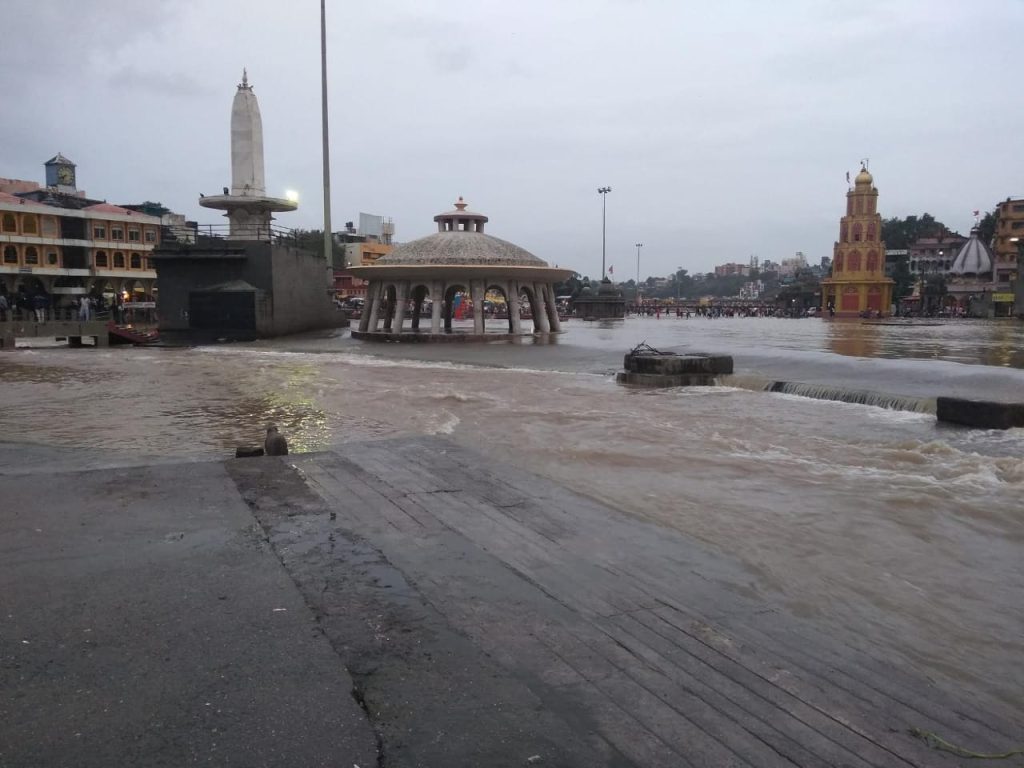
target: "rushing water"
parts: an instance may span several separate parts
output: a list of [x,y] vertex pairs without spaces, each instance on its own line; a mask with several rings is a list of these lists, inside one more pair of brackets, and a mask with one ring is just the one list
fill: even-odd
[[[937,425],[933,415],[759,391],[749,380],[803,381],[931,398],[946,391],[1024,399],[1024,323],[870,324],[802,320],[661,318],[606,325],[569,323],[569,332],[548,344],[426,345],[364,345],[337,334],[195,349],[27,349],[0,356],[4,457],[22,455],[28,463],[53,455],[42,448],[80,449],[60,454],[71,464],[227,456],[240,444],[258,443],[268,420],[278,423],[295,450],[319,450],[344,441],[424,433],[444,435],[502,461],[511,461],[634,514],[677,528],[743,564],[743,582],[727,585],[862,636],[892,658],[983,699],[994,697],[1024,710],[1024,617],[1024,430],[985,432]],[[626,349],[643,340],[656,346],[734,353],[740,386],[650,391],[620,388],[611,377]]]

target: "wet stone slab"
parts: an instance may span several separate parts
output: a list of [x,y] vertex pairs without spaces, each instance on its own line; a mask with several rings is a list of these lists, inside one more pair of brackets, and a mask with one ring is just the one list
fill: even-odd
[[334,453],[289,456],[288,474],[261,468],[262,459],[232,462],[228,469],[352,675],[381,742],[386,765],[523,765],[534,754],[555,765],[704,766],[921,766],[962,764],[961,758],[931,748],[911,730],[929,731],[980,752],[1010,749],[1023,724],[1019,712],[982,712],[967,691],[947,691],[876,656],[855,637],[840,636],[745,595],[743,568],[706,552],[681,534],[623,515],[538,477],[484,459],[441,439],[419,439],[352,444]]

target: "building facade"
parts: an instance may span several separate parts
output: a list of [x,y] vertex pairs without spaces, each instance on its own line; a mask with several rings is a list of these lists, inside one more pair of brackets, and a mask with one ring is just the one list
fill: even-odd
[[908,246],[907,253],[910,272],[916,276],[944,276],[948,274],[955,258],[968,239],[958,233],[946,231],[936,237],[923,237]]
[[109,299],[116,296],[128,301],[152,301],[156,287],[156,274],[152,261],[152,252],[161,242],[161,218],[89,198],[76,188],[75,164],[59,154],[46,163],[46,187],[25,180],[0,179],[0,290],[7,293],[46,294],[50,296],[106,295]]
[[993,247],[996,259],[996,280],[1000,283],[1012,285],[1016,279],[1018,270],[1017,264],[1018,248],[1021,238],[1024,238],[1024,199],[1008,199],[997,206],[997,224]]
[[869,314],[886,316],[891,312],[893,280],[885,276],[885,244],[881,240],[881,217],[877,210],[878,189],[874,187],[872,175],[863,166],[855,180],[854,187],[847,192],[846,214],[840,219],[840,236],[834,247],[832,276],[822,281],[822,311],[841,317],[855,317]]

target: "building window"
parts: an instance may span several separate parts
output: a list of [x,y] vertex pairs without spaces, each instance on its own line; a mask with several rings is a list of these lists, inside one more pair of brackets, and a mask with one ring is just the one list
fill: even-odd
[[128,233],[128,237],[129,241],[135,242],[139,242],[141,237],[139,228],[129,228]]
[[875,242],[876,232],[875,222],[869,222],[867,228],[867,241],[871,242]]
[[848,256],[847,265],[848,271],[859,271],[861,259],[859,251],[854,251]]
[[113,269],[125,269],[125,258],[123,252],[115,252],[113,256]]
[[98,251],[95,253],[94,260],[95,266],[98,268],[107,268],[109,265],[107,252],[103,251]]
[[124,231],[122,227],[118,226],[111,226],[111,239],[117,241],[124,240]]
[[58,237],[58,228],[56,219],[54,217],[46,216],[42,218],[42,234],[47,237]]
[[107,236],[106,233],[106,227],[104,226],[97,225],[93,227],[93,235],[94,239],[99,240],[105,240]]
[[1013,221],[1011,225],[1011,229],[1015,230],[1019,229],[1024,228],[1024,221]]
[[57,251],[51,250],[47,252],[47,264],[50,266],[59,266],[59,255]]
[[1024,204],[1014,204],[1011,209],[1015,212],[1024,212]]
[[18,252],[15,246],[9,245],[3,249],[3,264],[18,264]]
[[148,258],[146,259],[145,260],[145,268],[148,270],[152,271],[154,268],[152,259]]
[[156,243],[156,232],[152,229],[147,228],[145,231],[145,242],[150,243]]
[[874,251],[870,251],[867,256],[867,270],[872,272],[878,269],[878,254]]
[[24,264],[30,266],[39,264],[38,250],[33,246],[26,246],[24,253]]
[[16,233],[18,232],[17,224],[17,220],[14,214],[8,213],[4,213],[0,222],[0,228],[3,232]]
[[862,237],[862,226],[860,223],[856,223],[853,228],[853,240],[858,243]]
[[141,258],[140,254],[136,253],[130,253],[130,269],[141,269],[142,265]]
[[38,234],[38,221],[36,215],[22,215],[22,234]]
[[834,272],[838,273],[843,271],[843,255],[844,254],[840,253],[835,256],[834,263]]

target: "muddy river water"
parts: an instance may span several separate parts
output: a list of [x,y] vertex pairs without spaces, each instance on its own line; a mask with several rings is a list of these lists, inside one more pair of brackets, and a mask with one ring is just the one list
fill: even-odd
[[[276,422],[297,451],[320,450],[342,442],[414,434],[437,434],[557,480],[634,515],[675,527],[742,565],[742,583],[727,585],[859,636],[887,656],[983,700],[991,696],[1024,710],[1024,430],[986,432],[936,425],[934,415],[759,391],[761,381],[782,380],[896,393],[910,401],[947,393],[1024,400],[1024,323],[868,324],[804,320],[651,318],[604,326],[569,321],[567,333],[549,344],[365,345],[341,333],[189,349],[23,349],[0,356],[0,436],[8,466],[19,454],[36,467],[57,455],[88,464],[225,457],[239,444],[258,443],[265,423]],[[736,356],[735,386],[651,391],[620,388],[612,376],[626,349],[643,340],[659,348],[702,349]]]

